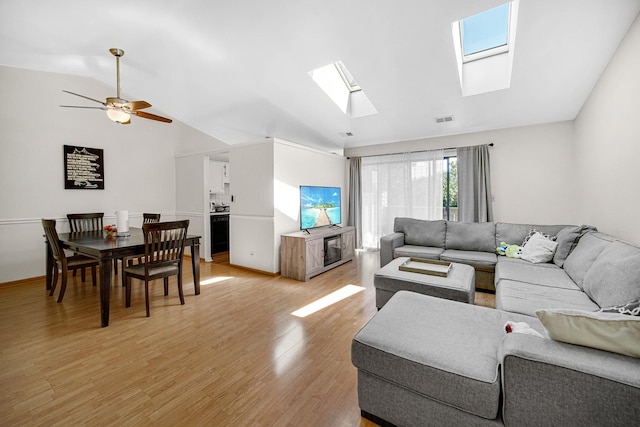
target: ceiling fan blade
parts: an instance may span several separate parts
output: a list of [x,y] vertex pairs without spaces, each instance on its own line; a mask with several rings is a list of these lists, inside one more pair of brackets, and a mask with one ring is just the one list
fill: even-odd
[[101,107],[83,106],[62,105],[61,105],[60,106],[60,107],[71,108],[77,108],[90,109],[94,109],[105,110],[108,108]]
[[128,107],[131,111],[135,111],[140,110],[153,106],[149,103],[145,101],[131,101],[124,104],[123,103],[123,107]]
[[152,114],[140,111],[131,111],[131,114],[133,114],[139,117],[163,122],[168,123],[172,123],[172,119],[167,118]]
[[83,95],[72,92],[65,90],[62,91],[66,93],[67,93],[80,97],[96,102],[106,106],[106,104],[102,101],[97,100]]

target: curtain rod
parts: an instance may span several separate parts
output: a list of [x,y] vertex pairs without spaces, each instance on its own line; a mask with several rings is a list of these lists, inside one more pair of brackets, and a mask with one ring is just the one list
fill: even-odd
[[[358,156],[361,157],[373,157],[380,156],[393,155],[411,153],[418,153],[430,151],[443,150],[443,151],[456,149],[458,148],[462,148],[473,147],[471,146],[462,146],[460,147],[452,147],[439,149],[429,150],[408,151],[391,153],[376,154],[364,156]],[[485,145],[488,145],[489,147],[493,147],[495,143],[490,143],[488,144],[479,144],[475,146]],[[347,159],[351,159],[351,157],[347,157]]]

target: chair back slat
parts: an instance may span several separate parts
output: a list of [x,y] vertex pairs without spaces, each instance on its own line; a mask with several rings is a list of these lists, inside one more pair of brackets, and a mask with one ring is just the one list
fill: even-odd
[[104,213],[83,213],[79,214],[67,214],[71,232],[92,231],[97,231],[103,229],[103,221]]
[[145,239],[145,270],[166,265],[174,265],[181,266],[189,220],[182,221],[160,222],[143,224],[143,231]]
[[148,223],[155,223],[160,222],[160,220],[161,214],[151,213],[143,213],[143,224]]
[[55,260],[60,263],[66,263],[66,256],[62,247],[60,243],[58,235],[56,229],[56,219],[42,219],[42,224],[45,234],[47,240],[52,252],[52,254]]

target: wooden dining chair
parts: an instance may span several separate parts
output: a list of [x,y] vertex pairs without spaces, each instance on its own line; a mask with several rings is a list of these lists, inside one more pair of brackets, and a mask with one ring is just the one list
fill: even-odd
[[[152,223],[156,223],[160,222],[161,214],[159,213],[143,213],[143,224]],[[138,258],[138,263],[142,263],[142,257],[138,257],[134,256],[135,257],[130,257],[120,258],[121,263],[123,271],[122,272],[122,277],[121,282],[123,287],[125,286],[125,282],[124,271],[125,262],[130,265],[132,265],[134,259]],[[116,275],[118,272],[117,262],[117,258],[114,262],[114,269]]]
[[[94,231],[103,231],[103,223],[104,213],[77,213],[75,214],[67,214],[67,217],[71,232]],[[84,268],[81,268],[81,277],[82,281],[85,281],[85,272]],[[73,269],[73,276],[75,276],[77,269]]]
[[164,278],[164,295],[168,296],[169,277],[175,275],[177,280],[180,303],[184,305],[184,297],[182,283],[182,261],[189,220],[167,222],[147,223],[142,225],[145,242],[145,255],[142,263],[134,265],[123,267],[126,287],[126,308],[131,306],[131,289],[132,277],[144,281],[145,287],[145,300],[147,317],[150,317],[149,290],[149,282],[160,278]]
[[150,223],[155,223],[160,222],[161,214],[157,213],[143,213],[143,224]]
[[103,230],[103,223],[104,213],[81,213],[79,214],[67,214],[67,218],[69,222],[71,232],[92,231]]
[[[42,224],[55,264],[53,279],[49,296],[52,296],[56,287],[59,273],[59,269],[62,274],[61,286],[57,303],[62,302],[64,294],[66,290],[68,275],[69,270],[83,269],[86,267],[91,267],[93,286],[96,286],[96,268],[99,264],[98,260],[81,255],[75,255],[67,257],[61,244],[56,229],[56,221],[53,219],[42,219]],[[84,282],[84,273],[81,280]]]

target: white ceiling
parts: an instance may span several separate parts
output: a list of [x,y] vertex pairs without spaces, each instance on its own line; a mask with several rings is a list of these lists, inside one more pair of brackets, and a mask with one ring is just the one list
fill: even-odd
[[[511,89],[468,97],[461,96],[450,23],[504,2],[499,0],[322,0],[233,0],[132,1],[46,0],[4,1],[0,1],[0,65],[92,77],[113,87],[113,93],[83,93],[98,100],[115,94],[115,60],[107,49],[117,46],[126,52],[121,61],[121,84],[124,95],[154,104],[148,112],[173,117],[231,145],[271,136],[330,151],[358,146],[574,119],[640,9],[640,0],[520,0]],[[342,59],[380,113],[355,119],[348,119],[311,79],[307,71]],[[455,122],[436,125],[434,118],[453,114]],[[90,102],[69,95],[69,104],[88,106]],[[69,115],[95,114],[87,110],[69,110]],[[353,138],[339,135],[351,131]]]

